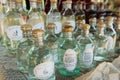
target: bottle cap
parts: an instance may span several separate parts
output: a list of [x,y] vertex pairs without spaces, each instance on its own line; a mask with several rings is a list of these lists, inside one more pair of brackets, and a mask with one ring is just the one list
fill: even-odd
[[97,27],[100,28],[104,28],[105,26],[106,25],[102,22],[98,22]]
[[35,38],[42,37],[44,33],[44,31],[40,29],[34,29],[36,30],[32,30],[32,36]]
[[90,29],[90,25],[88,24],[83,24],[82,27],[83,30],[85,31]]
[[37,2],[37,0],[28,0],[31,2]]
[[21,3],[23,1],[21,0],[16,0],[17,3]]
[[32,26],[29,24],[25,24],[21,26],[21,30],[24,31],[32,30]]
[[56,0],[50,0],[51,3],[56,3],[58,1]]
[[113,22],[114,18],[112,16],[108,16],[108,18],[107,16],[105,20],[111,22]]
[[72,4],[72,0],[67,0],[66,3],[67,4]]
[[73,31],[73,27],[70,25],[66,25],[65,27],[64,25],[63,32],[72,32]]
[[57,26],[53,23],[50,23],[45,27],[48,29],[53,29]]

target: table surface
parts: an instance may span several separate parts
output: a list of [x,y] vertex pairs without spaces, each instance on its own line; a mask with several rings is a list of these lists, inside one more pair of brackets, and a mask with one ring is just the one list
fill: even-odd
[[[7,50],[3,47],[0,47],[0,80],[28,80],[26,78],[27,76],[18,71],[17,70],[16,61],[15,63],[16,59],[15,56],[8,54]],[[67,77],[61,76],[57,71],[56,74],[56,80],[75,80],[75,78],[80,77],[80,76],[86,74],[84,73],[74,77]],[[18,78],[18,79],[15,78],[19,77]],[[24,78],[21,78],[22,77]]]

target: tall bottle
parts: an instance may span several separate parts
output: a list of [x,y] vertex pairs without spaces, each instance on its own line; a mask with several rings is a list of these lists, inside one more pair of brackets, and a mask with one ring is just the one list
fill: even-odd
[[21,30],[23,31],[23,38],[19,44],[18,47],[17,51],[18,49],[18,51],[16,55],[17,61],[17,66],[18,70],[19,70],[24,73],[27,74],[28,74],[29,66],[28,67],[29,63],[29,59],[27,58],[29,58],[29,54],[32,54],[33,48],[32,47],[34,43],[33,42],[31,33],[32,27],[32,26],[28,24],[25,24],[21,26]]
[[86,24],[83,24],[82,27],[82,32],[81,37],[79,37],[78,41],[80,49],[80,53],[81,53],[79,56],[80,61],[79,59],[80,66],[84,72],[84,69],[86,71],[87,70],[91,70],[89,69],[93,68],[94,64],[93,65],[94,57],[94,44],[92,40],[89,35],[89,33],[90,25]]
[[116,40],[116,52],[119,53],[120,51],[120,20],[118,20],[115,22],[116,24],[115,23],[116,27],[117,37]]
[[95,18],[95,20],[97,16],[96,15],[96,9],[95,8],[96,6],[94,2],[91,2],[89,5],[89,7],[86,11],[86,22],[88,25],[91,18]]
[[55,74],[54,63],[53,54],[50,50],[50,49],[47,48],[43,41],[43,37],[44,31],[39,29],[34,30],[32,31],[32,35],[34,39],[34,45],[35,43],[34,48],[34,49],[33,53],[29,54],[29,78],[32,80],[55,80]]
[[59,34],[62,30],[61,19],[61,15],[57,8],[57,0],[50,0],[51,4],[51,6],[50,10],[47,15],[46,25],[47,24],[55,22],[53,23],[56,24],[55,30],[55,34],[59,35]]
[[116,40],[116,32],[114,28],[113,27],[113,22],[114,18],[110,16],[108,18],[107,16],[105,20],[106,26],[105,33],[108,37],[108,44],[107,48],[110,54],[112,52],[113,53],[115,48]]
[[108,56],[107,52],[107,49],[108,41],[107,37],[104,33],[106,25],[105,24],[102,20],[98,22],[97,27],[97,33],[95,35],[95,61],[98,62],[104,61],[107,60],[107,54]]
[[57,70],[61,75],[68,76],[74,76],[79,74],[80,72],[79,61],[79,57],[78,57],[80,54],[79,47],[76,40],[75,39],[73,35],[73,27],[70,25],[66,25],[63,29],[62,35],[63,33],[62,40],[61,38],[60,42],[58,46],[59,46],[58,50],[59,48],[58,54],[59,58],[58,56],[59,62],[57,64]]
[[29,15],[29,20],[28,18],[27,23],[32,25],[33,28],[31,29],[40,29],[44,30],[44,20],[43,16],[45,16],[41,14],[40,16],[39,14],[37,4],[37,0],[30,0],[30,5],[32,9],[32,10]]
[[6,31],[5,36],[6,34],[6,39],[3,41],[5,41],[5,45],[9,52],[9,53],[14,54],[15,54],[18,47],[19,41],[23,38],[21,28],[20,27],[22,23],[23,25],[23,20],[22,16],[18,13],[16,11],[15,2],[16,1],[12,0],[7,1],[9,2],[9,11],[6,15],[5,24],[5,33]]
[[73,27],[74,30],[75,28],[75,16],[73,11],[72,10],[72,6],[71,8],[72,4],[71,6],[72,2],[71,0],[67,0],[66,3],[66,8],[64,12],[63,11],[62,20],[62,24],[66,23],[64,22],[69,22]]
[[49,23],[46,27],[46,34],[44,38],[45,45],[47,46],[49,50],[51,50],[54,56],[54,62],[57,63],[58,61],[58,51],[57,47],[58,49],[58,44],[57,40],[58,38],[55,34],[55,29],[56,25],[53,23]]

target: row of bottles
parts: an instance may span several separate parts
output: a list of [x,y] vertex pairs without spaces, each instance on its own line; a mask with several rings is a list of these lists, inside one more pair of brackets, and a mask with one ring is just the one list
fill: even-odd
[[[76,4],[77,6],[75,13],[72,9],[72,1],[68,0],[64,2],[64,8],[61,14],[57,8],[57,0],[50,0],[51,4],[50,10],[47,15],[46,13],[45,13],[43,5],[42,0],[36,1],[38,0],[30,0],[30,5],[31,7],[29,11],[25,12],[20,10],[23,9],[23,8],[20,0],[7,0],[10,8],[5,14],[3,10],[0,13],[0,40],[2,46],[5,46],[10,54],[16,55],[17,61],[18,70],[28,75],[31,80],[35,79],[46,80],[55,80],[55,73],[56,71],[60,73],[61,75],[66,76],[73,76],[78,75],[83,72],[83,73],[95,67],[96,63],[103,61],[110,61],[108,60],[112,58],[110,57],[117,55],[113,52],[116,51],[120,52],[120,18],[119,13],[116,18],[110,11],[109,13],[106,17],[107,11],[104,12],[102,8],[100,14],[99,12],[99,17],[95,16],[98,14],[92,10],[95,5],[96,4],[92,3],[91,4],[90,10],[83,10],[83,2],[79,2]],[[19,4],[18,3],[21,5],[16,8],[17,7],[15,6]],[[102,3],[101,2],[100,6],[104,4]]]

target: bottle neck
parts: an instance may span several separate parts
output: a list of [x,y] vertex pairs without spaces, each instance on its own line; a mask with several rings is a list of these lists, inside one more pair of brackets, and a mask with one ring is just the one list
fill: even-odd
[[57,9],[57,3],[51,3],[51,9]]
[[42,2],[40,2],[39,4],[38,2],[38,7],[39,11],[44,11],[44,8]]
[[82,36],[87,37],[89,36],[89,30],[82,30]]
[[43,37],[41,36],[42,37],[35,38],[35,46],[39,47],[44,45],[43,41]]
[[104,35],[104,28],[98,28],[98,34],[100,35]]
[[54,35],[55,35],[55,30],[53,29],[47,29],[47,33],[51,35],[51,34]]
[[68,9],[71,9],[71,4],[66,4],[66,8]]
[[63,37],[68,38],[66,39],[71,39],[73,36],[72,32],[63,32]]
[[113,28],[113,22],[106,22],[106,26],[110,28]]
[[30,5],[32,9],[37,9],[37,2],[30,2]]
[[16,3],[17,7],[18,10],[22,8],[22,3]]
[[16,7],[15,2],[9,2],[9,11],[12,11],[16,9]]

